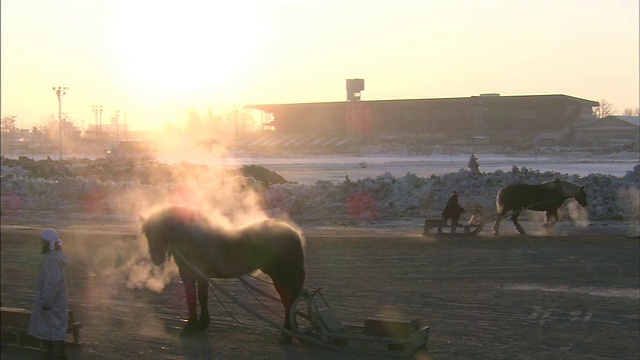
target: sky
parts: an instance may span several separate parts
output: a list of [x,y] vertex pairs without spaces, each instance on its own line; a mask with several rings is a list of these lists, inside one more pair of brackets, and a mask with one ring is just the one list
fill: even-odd
[[187,120],[189,111],[220,113],[249,104],[346,101],[345,79],[360,78],[366,80],[361,100],[467,97],[489,92],[504,95],[561,94],[612,104],[616,113],[639,108],[639,1],[633,0],[221,0],[1,0],[1,116],[15,116],[19,128],[37,127],[58,114],[58,99],[52,87],[65,86],[70,88],[62,100],[62,111],[79,128],[95,123],[94,105],[102,105],[104,124],[118,111],[131,129],[161,129],[168,120],[177,125]]

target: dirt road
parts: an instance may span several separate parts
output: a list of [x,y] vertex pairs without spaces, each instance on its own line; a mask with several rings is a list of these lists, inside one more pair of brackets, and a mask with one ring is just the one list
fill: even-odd
[[[307,284],[322,288],[325,296],[343,322],[359,324],[367,317],[384,312],[418,319],[432,328],[427,347],[414,355],[420,359],[637,359],[640,355],[639,335],[640,317],[639,288],[640,274],[638,238],[610,229],[595,231],[576,229],[558,236],[492,236],[486,231],[477,236],[428,238],[421,236],[419,227],[387,229],[303,226],[307,237],[306,252]],[[126,288],[127,277],[121,270],[134,251],[139,230],[134,224],[118,223],[70,222],[59,227],[70,264],[67,274],[71,308],[84,326],[81,332],[82,346],[69,349],[71,359],[355,359],[388,358],[384,353],[376,357],[339,352],[301,344],[281,345],[277,343],[278,333],[227,302],[224,308],[211,297],[212,323],[206,333],[191,337],[179,336],[187,311],[180,281],[175,275],[161,292]],[[3,223],[1,235],[2,264],[1,285],[3,305],[30,308],[34,292],[36,271],[40,258],[37,235],[44,223],[36,220],[29,222]],[[8,346],[9,339],[3,336],[2,359],[37,359],[35,351]]]

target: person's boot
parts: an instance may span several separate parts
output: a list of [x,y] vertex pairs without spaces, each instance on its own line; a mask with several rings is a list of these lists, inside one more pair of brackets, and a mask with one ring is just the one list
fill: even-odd
[[51,359],[54,360],[67,360],[65,353],[64,341],[53,341],[52,344],[52,354]]
[[52,358],[52,353],[53,345],[51,341],[43,340],[42,339],[43,349],[45,352],[41,357],[40,359],[43,360],[48,360]]

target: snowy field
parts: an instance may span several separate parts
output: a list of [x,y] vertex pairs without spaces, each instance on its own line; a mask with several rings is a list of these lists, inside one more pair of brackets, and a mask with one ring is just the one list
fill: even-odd
[[[303,184],[312,185],[318,180],[326,180],[336,182],[344,181],[347,174],[352,181],[389,173],[396,178],[411,173],[423,177],[457,172],[461,169],[468,169],[467,164],[470,154],[434,154],[417,156],[378,155],[360,156],[326,156],[271,158],[247,158],[227,159],[218,163],[223,165],[252,164],[263,166],[282,175],[285,179]],[[556,172],[562,174],[586,176],[595,173],[617,176],[623,176],[636,165],[640,163],[637,153],[622,153],[596,157],[588,153],[573,153],[565,155],[546,155],[538,156],[494,154],[479,154],[480,171],[490,173],[499,170],[508,172],[515,166],[538,170],[542,172]],[[366,168],[360,165],[366,163]]]

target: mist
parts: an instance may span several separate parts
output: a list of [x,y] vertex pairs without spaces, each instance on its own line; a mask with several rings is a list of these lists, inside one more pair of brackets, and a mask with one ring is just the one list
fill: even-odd
[[630,236],[634,236],[636,237],[640,236],[640,224],[638,224],[638,219],[640,219],[640,188],[624,188],[619,190],[618,189],[617,200],[624,210],[623,214],[625,219],[630,221],[628,232]]
[[577,227],[584,228],[588,227],[590,223],[588,210],[580,205],[577,201],[569,201],[566,205],[569,217],[574,223]]

